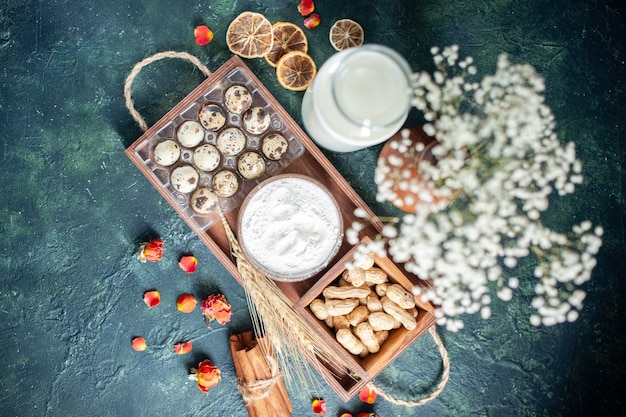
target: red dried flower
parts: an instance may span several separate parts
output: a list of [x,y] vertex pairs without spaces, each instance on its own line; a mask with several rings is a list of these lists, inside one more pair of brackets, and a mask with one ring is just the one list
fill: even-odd
[[212,388],[218,384],[221,379],[221,372],[217,367],[213,365],[211,361],[206,359],[198,364],[198,369],[192,369],[192,378],[197,380],[197,385],[199,389],[203,392],[208,394],[208,390]]
[[161,260],[164,252],[163,247],[164,241],[159,239],[154,239],[149,242],[145,242],[141,244],[134,256],[138,259],[143,263],[147,261],[154,262]]
[[304,25],[307,29],[311,29],[318,26],[320,23],[320,19],[319,14],[315,13],[314,13],[307,17],[304,21]]
[[223,325],[230,321],[232,314],[231,306],[230,306],[223,294],[212,294],[207,297],[207,299],[203,300],[201,304],[201,310],[203,315],[207,321],[207,326],[209,321],[215,320],[219,323]]

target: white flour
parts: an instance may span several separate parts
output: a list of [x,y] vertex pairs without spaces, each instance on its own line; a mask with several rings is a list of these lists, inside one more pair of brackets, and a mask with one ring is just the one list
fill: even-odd
[[284,178],[269,183],[261,188],[248,202],[241,217],[241,235],[242,243],[249,255],[268,272],[286,279],[307,276],[315,273],[326,265],[341,243],[342,235],[340,215],[331,197],[322,189],[313,183],[301,178]]

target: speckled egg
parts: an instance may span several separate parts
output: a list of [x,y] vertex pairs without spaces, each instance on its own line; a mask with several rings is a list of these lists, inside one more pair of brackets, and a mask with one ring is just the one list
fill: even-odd
[[240,114],[244,112],[250,108],[252,103],[252,95],[246,87],[238,85],[234,85],[226,90],[224,97],[224,103],[229,111],[236,114]]
[[170,166],[177,162],[180,157],[181,152],[180,148],[176,142],[172,140],[165,140],[156,145],[153,151],[153,157],[156,164],[163,166]]
[[237,191],[239,187],[239,180],[237,176],[233,171],[224,170],[217,173],[214,177],[212,182],[214,191],[218,196],[225,197],[230,197],[234,195]]
[[222,128],[226,122],[226,117],[222,109],[218,105],[206,103],[201,109],[199,113],[199,120],[202,125],[206,130],[215,132]]
[[221,160],[221,156],[218,150],[214,145],[210,144],[205,144],[195,149],[193,155],[193,164],[199,169],[203,171],[212,171],[216,169],[220,164]]
[[187,165],[183,165],[174,169],[171,174],[170,180],[172,185],[174,189],[182,193],[187,193],[191,192],[195,190],[198,184],[199,179],[199,175],[197,171],[191,166]]
[[262,156],[255,152],[246,152],[239,157],[238,164],[238,171],[244,178],[253,180],[259,178],[264,174],[266,170],[266,166],[265,161]]
[[218,135],[217,142],[217,146],[220,151],[224,154],[230,156],[239,154],[244,148],[246,144],[246,138],[243,132],[239,129],[234,127],[229,128],[225,129]]
[[198,145],[203,140],[204,136],[204,130],[201,124],[195,121],[187,120],[180,125],[177,130],[177,139],[179,143],[183,146],[188,148],[192,148]]
[[217,207],[218,201],[218,196],[212,191],[209,188],[203,187],[196,190],[192,195],[190,201],[190,205],[193,211],[199,214],[208,214],[212,212]]
[[243,118],[243,122],[245,129],[249,132],[253,134],[262,134],[269,128],[271,121],[270,115],[268,113],[264,108],[260,107],[252,107],[244,114]]
[[280,134],[276,133],[271,133],[263,138],[262,143],[262,151],[265,156],[269,159],[274,160],[279,160],[288,149],[288,142],[285,137]]

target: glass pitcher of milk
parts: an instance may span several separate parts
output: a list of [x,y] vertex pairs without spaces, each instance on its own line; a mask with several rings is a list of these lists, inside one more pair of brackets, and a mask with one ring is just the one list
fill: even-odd
[[406,60],[398,53],[392,49],[383,45],[370,44],[359,47],[347,49],[333,55],[320,68],[314,80],[305,93],[302,104],[302,116],[305,129],[313,140],[322,147],[335,152],[350,152],[381,143],[401,129],[407,117],[411,103],[411,69]]

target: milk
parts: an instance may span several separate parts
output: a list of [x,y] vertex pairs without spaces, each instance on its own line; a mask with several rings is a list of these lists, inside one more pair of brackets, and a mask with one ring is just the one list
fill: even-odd
[[381,45],[368,45],[358,48],[352,48],[333,55],[320,69],[314,80],[305,93],[302,104],[302,115],[305,128],[313,140],[319,145],[332,151],[345,152],[357,150],[383,142],[399,130],[406,119],[410,106],[410,68],[404,59],[394,51]]

